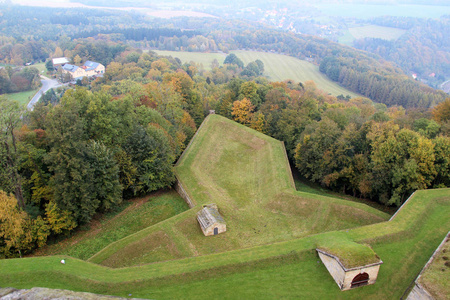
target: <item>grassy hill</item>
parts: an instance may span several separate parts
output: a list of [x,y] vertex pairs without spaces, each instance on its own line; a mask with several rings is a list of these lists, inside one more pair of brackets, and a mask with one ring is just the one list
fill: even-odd
[[[325,231],[350,228],[386,220],[388,215],[364,204],[306,193],[296,192],[284,148],[281,142],[218,115],[210,115],[205,121],[190,147],[182,157],[175,168],[176,174],[197,206],[192,209],[110,245],[89,259],[89,261],[111,267],[122,267],[170,259],[210,254],[251,247],[305,236]],[[202,204],[216,203],[227,224],[227,233],[211,238],[204,238],[195,216]]]
[[[355,97],[360,96],[340,86],[336,83],[328,79],[326,75],[322,74],[317,66],[309,62],[285,55],[271,53],[252,51],[229,51],[235,54],[246,64],[252,61],[259,59],[264,63],[265,70],[264,75],[268,77],[271,81],[276,81],[293,80],[297,82],[303,82],[313,80],[316,84],[318,88],[335,96],[341,95]],[[178,57],[183,63],[193,61],[202,65],[206,70],[210,69],[211,62],[216,58],[221,66],[227,54],[214,53],[184,52],[153,50],[160,55]]]

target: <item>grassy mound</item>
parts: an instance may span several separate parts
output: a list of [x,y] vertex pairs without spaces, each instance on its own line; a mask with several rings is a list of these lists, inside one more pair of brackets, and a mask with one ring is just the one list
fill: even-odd
[[[110,245],[89,259],[89,261],[111,267],[122,267],[154,262],[159,260],[210,254],[245,248],[302,237],[317,233],[333,230],[351,228],[387,220],[388,215],[364,204],[295,191],[292,176],[282,143],[265,135],[217,115],[211,115],[205,121],[194,140],[175,168],[177,176],[197,206],[190,210]],[[216,203],[227,224],[227,233],[205,239],[195,217],[202,204]],[[161,255],[151,246],[145,247],[150,237],[156,234],[165,235],[164,244],[172,250]]]

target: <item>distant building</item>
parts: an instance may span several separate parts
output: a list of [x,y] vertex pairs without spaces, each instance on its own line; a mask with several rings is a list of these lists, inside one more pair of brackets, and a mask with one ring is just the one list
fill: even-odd
[[59,58],[53,58],[52,61],[54,67],[57,68],[59,66],[69,63],[69,60],[65,57],[61,57]]
[[197,213],[197,219],[203,232],[205,236],[216,235],[222,233],[226,231],[226,224],[223,218],[219,212],[216,204],[211,204],[207,205],[204,205],[202,210]]
[[105,68],[102,64],[95,62],[90,61],[86,61],[84,65],[79,67],[74,65],[68,64],[63,65],[61,70],[65,73],[69,73],[72,77],[74,79],[80,79],[84,77],[88,77],[97,76],[104,74],[105,70]]

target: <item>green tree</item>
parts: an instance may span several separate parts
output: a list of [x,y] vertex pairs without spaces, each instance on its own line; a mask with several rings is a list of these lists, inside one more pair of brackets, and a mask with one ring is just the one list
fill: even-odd
[[228,55],[227,56],[224,61],[224,64],[232,64],[236,65],[241,68],[245,67],[244,66],[244,63],[233,53],[232,53]]
[[23,209],[25,208],[25,204],[22,187],[22,180],[18,172],[18,151],[17,138],[15,132],[20,123],[20,119],[24,113],[24,109],[15,101],[11,101],[0,96],[0,180],[0,187],[6,191],[14,193],[19,207]]

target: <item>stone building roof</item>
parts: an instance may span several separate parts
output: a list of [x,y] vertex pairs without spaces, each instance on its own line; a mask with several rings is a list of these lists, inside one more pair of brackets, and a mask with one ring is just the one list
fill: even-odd
[[205,205],[202,210],[200,210],[197,214],[197,218],[200,224],[203,229],[206,229],[212,225],[218,223],[222,224],[226,224],[223,218],[220,214],[218,210],[217,205],[213,204],[208,204],[210,205]]

